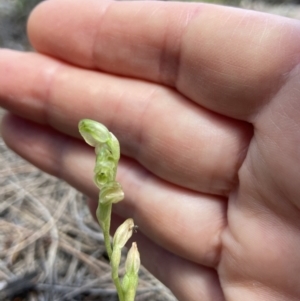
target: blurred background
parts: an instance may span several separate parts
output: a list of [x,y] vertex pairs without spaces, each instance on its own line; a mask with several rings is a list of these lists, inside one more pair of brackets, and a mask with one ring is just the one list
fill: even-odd
[[[103,238],[98,225],[92,218],[85,204],[85,197],[63,182],[42,172],[23,160],[8,149],[0,136],[0,300],[30,301],[61,300],[97,300],[118,301],[110,276],[110,269],[103,244]],[[37,0],[0,0],[0,47],[26,51],[31,49],[26,36],[26,21],[31,10],[41,1]],[[293,18],[300,19],[299,0],[268,0],[264,1],[252,0],[213,0],[208,2],[218,3],[282,15]],[[141,278],[136,301],[176,301],[172,294],[142,267],[141,272]],[[0,107],[0,120],[5,112]]]

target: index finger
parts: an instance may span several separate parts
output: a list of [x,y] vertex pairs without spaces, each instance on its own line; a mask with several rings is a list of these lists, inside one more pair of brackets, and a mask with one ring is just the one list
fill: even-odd
[[199,104],[213,111],[235,118],[252,121],[255,115],[269,100],[271,95],[276,93],[284,82],[287,74],[299,60],[300,43],[298,22],[284,18],[237,9],[205,4],[197,4],[154,2],[110,2],[94,0],[85,1],[77,0],[46,1],[35,10],[29,21],[29,35],[34,47],[39,51],[86,68],[99,69],[106,72],[144,79],[172,86]]

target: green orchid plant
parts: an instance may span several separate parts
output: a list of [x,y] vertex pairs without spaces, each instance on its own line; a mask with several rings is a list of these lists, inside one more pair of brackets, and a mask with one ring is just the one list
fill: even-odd
[[109,257],[112,270],[112,278],[117,290],[120,301],[134,301],[138,282],[138,273],[140,265],[140,258],[136,243],[133,243],[127,255],[125,266],[125,274],[121,282],[119,275],[119,268],[121,257],[121,250],[132,235],[135,228],[133,219],[128,218],[117,230],[111,242],[110,231],[112,204],[120,202],[124,197],[124,193],[120,184],[116,180],[117,167],[120,157],[120,147],[117,138],[102,124],[89,119],[84,119],[79,122],[79,131],[86,143],[95,148],[96,158],[96,162],[94,170],[94,182],[100,190],[99,197],[98,206],[96,214],[104,235],[105,246]]

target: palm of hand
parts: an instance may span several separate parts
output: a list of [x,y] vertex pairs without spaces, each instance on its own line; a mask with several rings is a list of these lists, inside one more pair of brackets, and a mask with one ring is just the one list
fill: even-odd
[[[123,155],[119,172],[119,181],[123,184],[127,200],[116,207],[115,220],[133,216],[141,231],[137,238],[143,262],[153,273],[169,286],[180,300],[296,300],[300,298],[299,272],[300,268],[300,257],[298,253],[300,217],[299,206],[300,188],[297,182],[300,173],[297,164],[300,156],[299,115],[299,72],[297,67],[300,44],[297,40],[300,26],[293,21],[231,9],[200,5],[145,3],[100,4],[93,0],[88,8],[79,1],[59,1],[60,13],[55,15],[56,0],[43,4],[31,18],[29,29],[32,41],[37,50],[86,69],[71,66],[38,54],[0,53],[0,59],[6,73],[0,73],[2,79],[1,104],[13,112],[39,123],[46,123],[49,127],[40,126],[11,117],[4,120],[3,135],[8,145],[33,163],[50,173],[60,176],[96,200],[97,190],[90,181],[94,157],[90,149],[73,137],[78,137],[76,126],[79,119],[86,117],[105,123],[120,139]],[[112,75],[94,71],[96,68]]]

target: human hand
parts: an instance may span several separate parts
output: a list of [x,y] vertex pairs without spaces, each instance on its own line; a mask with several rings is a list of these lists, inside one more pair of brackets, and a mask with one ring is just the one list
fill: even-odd
[[123,185],[126,199],[115,206],[114,221],[120,225],[120,220],[132,216],[140,228],[136,236],[143,264],[172,290],[179,300],[189,301],[210,300],[250,301],[299,300],[300,296],[300,187],[299,183],[300,173],[300,91],[299,87],[300,27],[298,21],[236,9],[203,4],[144,2],[110,2],[70,0],[53,0],[45,2],[36,9],[29,21],[29,35],[33,45],[39,53],[21,53],[5,50],[0,51],[0,105],[25,119],[10,115],[3,120],[2,130],[4,139],[11,148],[29,161],[49,173],[62,178],[89,196],[92,210],[96,207],[97,189],[92,182],[94,161],[93,150],[78,139],[77,122],[83,118],[91,118],[104,124],[120,139],[122,155],[117,180]]

